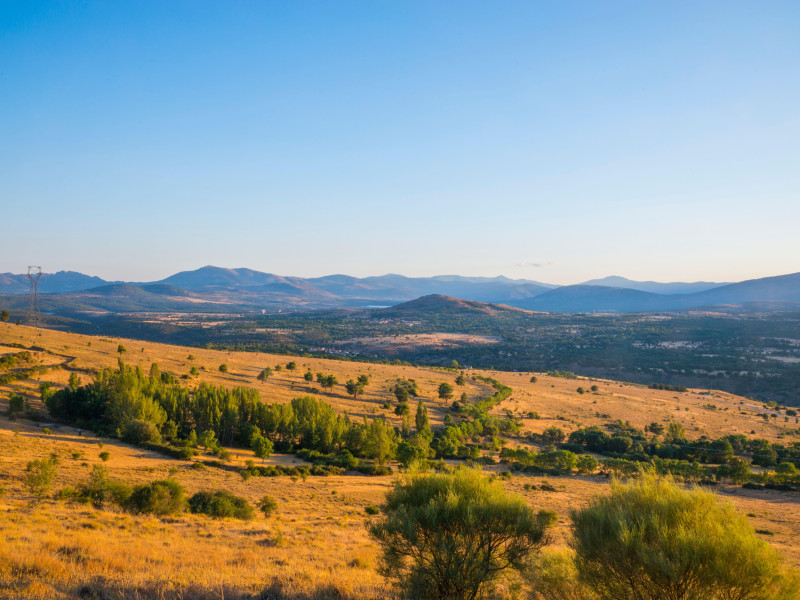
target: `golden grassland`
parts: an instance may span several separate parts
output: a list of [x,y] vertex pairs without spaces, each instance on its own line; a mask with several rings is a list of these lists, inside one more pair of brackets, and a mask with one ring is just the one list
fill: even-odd
[[[376,573],[377,548],[368,536],[366,506],[380,504],[393,478],[359,476],[243,478],[221,467],[194,468],[191,464],[65,427],[54,428],[49,435],[37,424],[0,418],[0,484],[6,492],[0,497],[0,598],[132,598],[219,599],[254,598],[387,598],[387,583]],[[127,350],[122,358],[133,365],[158,362],[162,370],[184,375],[194,365],[207,367],[187,382],[207,381],[228,386],[245,385],[259,389],[265,402],[284,402],[310,392],[353,416],[395,415],[381,406],[392,398],[390,388],[397,376],[416,379],[436,425],[444,417],[445,408],[435,391],[441,381],[453,381],[454,374],[434,369],[206,350],[127,340],[107,339],[0,324],[0,355],[20,351],[7,344],[35,345],[48,351],[34,352],[40,364],[65,365],[41,375],[39,379],[65,385],[71,369],[77,369],[85,382],[99,368],[116,366],[120,342]],[[757,408],[742,408],[741,401],[760,408],[761,404],[719,392],[701,396],[702,389],[680,394],[603,380],[567,380],[537,374],[538,382],[530,383],[530,374],[475,371],[507,383],[515,392],[497,410],[538,411],[542,419],[525,419],[525,428],[536,432],[554,424],[566,429],[621,419],[640,427],[654,420],[683,422],[690,437],[740,432],[775,440],[797,425],[779,419],[761,420]],[[279,501],[277,515],[246,522],[192,515],[164,518],[131,515],[120,511],[47,500],[35,505],[21,482],[26,462],[56,453],[60,460],[55,489],[85,481],[94,465],[105,464],[112,478],[135,484],[174,476],[190,494],[202,489],[227,489],[254,502],[267,493]],[[800,565],[800,499],[796,494],[722,486],[718,493],[732,502],[792,564]],[[605,477],[541,477],[524,475],[505,480],[503,485],[527,498],[534,507],[556,510],[559,517],[553,543],[565,543],[569,511],[608,489]],[[366,393],[356,401],[346,396],[342,384],[326,394],[301,379],[306,368],[336,375],[340,383],[365,372],[372,378]],[[20,392],[39,410],[38,379],[18,381],[0,387],[0,413],[5,414],[8,392]],[[297,360],[298,371],[280,371],[262,385],[255,378],[261,368]],[[471,397],[486,395],[490,387],[468,380],[466,391]],[[253,454],[236,449],[228,463],[242,465]],[[577,394],[576,387],[598,385],[598,393]],[[267,462],[289,464],[295,457],[275,455]],[[228,374],[217,370],[220,363],[228,364]],[[111,455],[106,463],[98,455],[105,450]],[[540,489],[546,479],[552,492]]]

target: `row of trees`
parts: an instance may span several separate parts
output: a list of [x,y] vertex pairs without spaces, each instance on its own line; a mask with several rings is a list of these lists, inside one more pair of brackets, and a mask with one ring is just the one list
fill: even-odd
[[[577,429],[570,434],[565,448],[579,452],[584,450],[615,456],[625,456],[636,459],[645,460],[649,457],[684,460],[691,462],[718,464],[727,464],[740,455],[746,455],[752,458],[752,464],[769,467],[785,462],[800,464],[800,443],[794,442],[788,445],[780,443],[771,443],[767,440],[749,437],[742,434],[734,434],[715,439],[704,437],[690,441],[686,439],[684,427],[678,423],[663,424],[655,422],[646,427],[655,436],[663,436],[663,442],[655,438],[647,439],[644,433],[628,426],[619,427],[611,436],[598,426]],[[552,428],[542,434],[542,440],[551,443],[562,442],[563,432],[558,436],[560,429]]]
[[[346,415],[338,415],[331,406],[312,397],[299,397],[286,404],[263,404],[258,391],[244,387],[228,388],[205,383],[192,390],[175,383],[168,383],[154,363],[147,375],[141,367],[132,368],[120,360],[117,370],[106,369],[98,373],[93,382],[82,386],[76,378],[63,390],[45,392],[45,402],[52,416],[105,435],[131,438],[132,433],[137,432],[135,442],[155,441],[161,436],[186,440],[210,436],[224,446],[259,447],[266,455],[271,450],[260,438],[267,439],[282,451],[306,448],[328,453],[347,449],[355,456],[365,456],[382,462],[394,456],[398,436],[394,428],[381,419],[354,422]],[[142,435],[143,430],[153,435]]]

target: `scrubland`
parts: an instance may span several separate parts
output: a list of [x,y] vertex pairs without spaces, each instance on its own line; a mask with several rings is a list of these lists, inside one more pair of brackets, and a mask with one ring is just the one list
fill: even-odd
[[[365,529],[372,518],[364,509],[380,504],[394,476],[241,477],[230,468],[255,458],[248,450],[234,449],[228,461],[201,455],[190,461],[180,461],[48,421],[9,420],[0,418],[0,592],[1,598],[360,598],[388,598],[387,583],[376,572],[377,548]],[[115,366],[120,355],[128,364],[148,366],[154,361],[189,385],[204,381],[229,386],[245,385],[259,390],[265,402],[286,402],[299,395],[313,394],[352,417],[384,415],[399,426],[399,418],[382,406],[392,400],[391,387],[397,378],[415,378],[435,428],[444,418],[448,404],[437,398],[436,389],[441,381],[452,381],[454,373],[436,369],[248,353],[224,352],[128,340],[101,338],[0,324],[0,355],[31,349],[37,365],[49,367],[45,373],[0,385],[0,414],[5,415],[10,392],[23,394],[34,411],[46,415],[37,390],[41,380],[64,386],[73,371],[87,383],[98,369]],[[762,419],[763,404],[728,394],[698,390],[678,393],[605,380],[570,379],[534,374],[478,371],[513,388],[513,395],[493,410],[526,414],[534,410],[540,418],[523,418],[524,428],[537,433],[555,424],[566,431],[618,418],[640,428],[653,421],[681,421],[690,437],[746,433],[777,441],[798,426],[778,418]],[[226,489],[254,503],[266,493],[279,502],[276,515],[243,521],[186,514],[162,518],[129,514],[113,507],[99,508],[47,498],[36,504],[21,480],[27,462],[56,454],[59,460],[54,490],[84,482],[95,465],[104,464],[112,478],[132,484],[173,477],[191,493],[204,489]],[[719,486],[719,494],[729,499],[792,564],[800,566],[800,497],[795,493]],[[534,507],[555,510],[559,518],[553,534],[555,545],[565,544],[569,511],[586,503],[594,495],[607,493],[608,479],[602,475],[559,477],[520,475],[502,479],[504,487],[525,497]],[[340,383],[330,392],[302,380],[305,370],[335,374]],[[346,395],[342,383],[361,374],[369,374],[371,383],[357,400]],[[261,369],[296,361],[298,369],[277,371],[264,384],[255,380]],[[470,380],[456,390],[477,398],[486,393],[487,385]],[[274,454],[265,464],[293,464],[296,456]],[[598,385],[598,392],[578,394],[575,388]],[[188,375],[192,366],[199,368],[197,376]]]

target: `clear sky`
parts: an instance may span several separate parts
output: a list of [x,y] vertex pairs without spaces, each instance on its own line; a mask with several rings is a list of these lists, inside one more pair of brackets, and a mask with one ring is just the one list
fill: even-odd
[[568,284],[615,273],[637,279],[730,281],[800,271],[800,2],[514,1],[418,0],[206,2],[201,1],[49,2],[1,0],[0,5],[0,271],[23,272],[28,264],[41,264],[46,271],[77,270],[111,279],[152,280],[208,264],[303,276],[331,274],[500,275]]

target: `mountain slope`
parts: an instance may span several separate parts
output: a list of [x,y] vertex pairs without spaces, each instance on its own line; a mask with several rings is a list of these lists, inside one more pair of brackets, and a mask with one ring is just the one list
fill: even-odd
[[509,313],[526,314],[530,312],[519,308],[498,304],[493,304],[461,299],[442,295],[432,294],[388,308],[375,310],[373,314],[385,317],[407,317],[422,316],[434,313],[438,315],[479,315],[496,315],[502,313]]
[[652,281],[636,281],[618,276],[609,276],[604,278],[587,281],[580,284],[581,285],[601,286],[606,287],[630,289],[652,293],[665,294],[687,294],[699,292],[727,285],[727,283],[699,282],[676,282],[664,283]]

